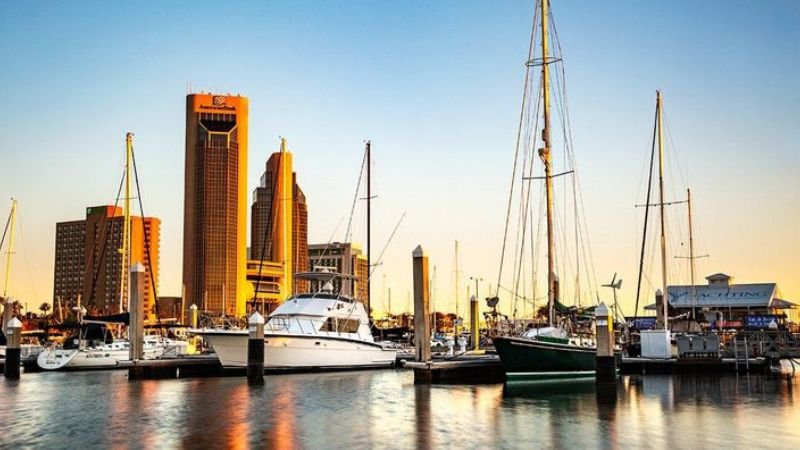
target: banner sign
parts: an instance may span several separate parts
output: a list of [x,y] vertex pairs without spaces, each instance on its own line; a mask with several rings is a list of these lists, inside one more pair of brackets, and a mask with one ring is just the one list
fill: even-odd
[[778,321],[778,316],[774,315],[745,315],[744,318],[746,328],[762,329],[766,329],[770,327],[770,323],[774,321],[777,325]]
[[656,317],[634,317],[628,319],[631,327],[635,329],[643,330],[656,329]]

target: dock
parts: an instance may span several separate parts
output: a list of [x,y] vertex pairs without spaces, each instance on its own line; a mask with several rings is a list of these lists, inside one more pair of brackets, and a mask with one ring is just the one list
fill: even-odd
[[466,354],[452,358],[428,362],[404,361],[402,367],[414,370],[414,384],[481,384],[502,383],[507,379],[498,355]]
[[118,369],[128,369],[129,379],[155,379],[174,378],[209,377],[239,375],[236,371],[224,370],[216,355],[207,355],[189,356],[178,358],[152,359],[133,361],[119,361]]
[[762,357],[750,358],[746,360],[733,358],[686,358],[656,359],[636,357],[622,357],[620,365],[620,374],[627,375],[666,374],[709,374],[732,373],[761,373],[770,371],[770,359]]

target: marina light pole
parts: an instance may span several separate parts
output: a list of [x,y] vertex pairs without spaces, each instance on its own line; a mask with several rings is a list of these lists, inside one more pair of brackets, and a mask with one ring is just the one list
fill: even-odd
[[484,280],[482,279],[484,278],[476,277],[470,277],[470,280],[474,280],[475,284],[475,297],[479,299],[479,282]]

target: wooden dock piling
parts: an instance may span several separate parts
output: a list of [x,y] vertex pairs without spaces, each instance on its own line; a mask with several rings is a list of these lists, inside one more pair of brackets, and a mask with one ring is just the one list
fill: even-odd
[[416,361],[423,362],[427,362],[431,361],[431,349],[430,338],[431,334],[430,317],[429,281],[428,258],[419,244],[412,253],[413,261],[414,314],[414,333],[416,356]]

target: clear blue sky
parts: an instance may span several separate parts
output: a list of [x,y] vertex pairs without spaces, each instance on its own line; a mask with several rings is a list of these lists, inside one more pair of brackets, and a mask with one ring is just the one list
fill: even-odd
[[[255,186],[266,159],[284,135],[294,153],[297,176],[308,198],[310,241],[323,243],[348,213],[365,139],[373,139],[375,155],[375,248],[381,249],[402,211],[408,214],[376,275],[373,295],[380,310],[383,273],[393,290],[393,309],[403,308],[410,285],[410,252],[420,243],[437,267],[437,295],[451,304],[453,240],[459,239],[464,276],[477,275],[495,282],[533,4],[529,1],[127,2],[6,2],[0,3],[0,109],[0,199],[19,198],[22,234],[13,268],[11,293],[36,305],[51,298],[55,222],[81,218],[86,206],[113,202],[122,168],[125,131],[133,131],[144,194],[145,213],[162,218],[161,294],[180,294],[181,271],[184,133],[184,99],[187,89],[239,93],[250,98],[249,191]],[[638,247],[640,180],[649,144],[655,88],[663,89],[678,160],[692,186],[702,250],[713,256],[700,264],[700,276],[723,270],[743,281],[778,281],[788,299],[800,300],[800,176],[800,131],[800,3],[793,1],[715,1],[562,1],[552,5],[565,59],[572,120],[598,279],[619,272],[626,280],[621,296],[627,304],[633,296]],[[10,201],[1,200],[0,209],[5,217]]]

